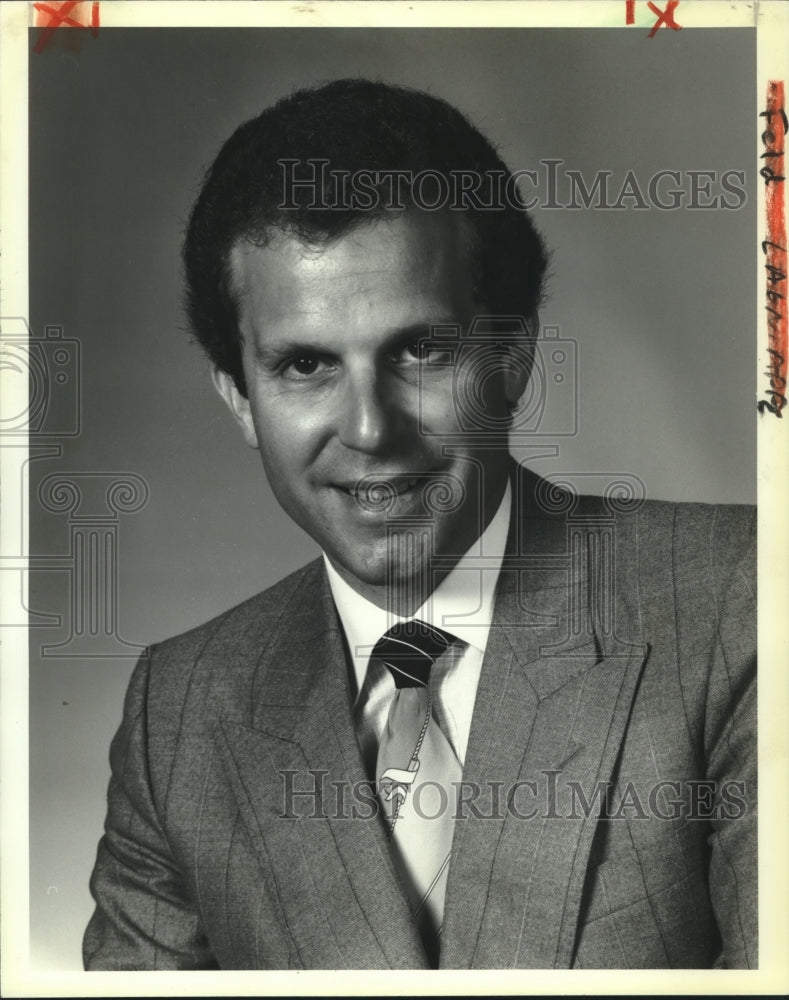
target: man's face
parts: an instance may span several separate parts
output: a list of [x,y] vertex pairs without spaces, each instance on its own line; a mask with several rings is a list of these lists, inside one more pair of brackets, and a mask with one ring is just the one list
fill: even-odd
[[[377,603],[392,606],[387,581],[427,596],[416,584],[430,564],[431,546],[424,535],[413,545],[388,545],[387,522],[392,518],[430,518],[435,555],[461,556],[495,512],[507,478],[506,428],[499,431],[503,448],[473,447],[480,431],[462,429],[455,402],[457,372],[451,364],[428,364],[416,345],[435,324],[458,324],[465,331],[478,310],[472,296],[471,268],[460,218],[409,213],[361,226],[324,248],[306,247],[293,237],[280,236],[263,248],[241,243],[230,255],[238,308],[248,400],[238,393],[229,377],[218,372],[216,384],[240,421],[248,443],[259,448],[269,484],[284,510],[319,544],[348,583]],[[523,389],[522,378],[504,367],[485,379],[482,406],[501,422]],[[360,479],[381,481],[390,501],[377,507],[356,490]],[[436,510],[434,488],[448,482],[455,499],[450,510]]]

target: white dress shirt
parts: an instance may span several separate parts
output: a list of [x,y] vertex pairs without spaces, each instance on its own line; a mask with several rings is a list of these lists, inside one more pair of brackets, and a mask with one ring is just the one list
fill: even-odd
[[[438,587],[412,617],[423,620],[460,638],[465,645],[453,647],[455,655],[441,657],[434,667],[431,686],[435,715],[460,762],[464,762],[481,667],[492,620],[495,590],[505,549],[511,510],[511,488],[509,483],[496,513],[485,530]],[[360,595],[342,579],[324,552],[324,558],[331,590],[344,630],[352,658],[357,694],[362,690],[372,650],[383,634],[397,622],[408,619],[393,615]],[[379,738],[395,688],[393,679],[388,677],[389,686],[382,694],[383,702],[377,708]],[[481,568],[477,560],[484,556],[485,568]]]

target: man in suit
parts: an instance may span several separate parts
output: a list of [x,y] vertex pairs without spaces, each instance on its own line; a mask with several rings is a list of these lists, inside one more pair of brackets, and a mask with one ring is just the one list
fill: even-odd
[[323,557],[214,621],[152,648],[136,667],[112,750],[108,816],[92,880],[96,908],[83,942],[87,969],[753,967],[756,963],[756,854],[754,516],[751,509],[576,496],[553,487],[510,459],[507,444],[538,348],[536,316],[546,259],[541,240],[515,197],[511,174],[488,142],[452,107],[426,94],[355,79],[296,93],[239,128],[219,153],[192,213],[185,245],[190,317],[213,366],[216,383],[284,508],[322,547]]

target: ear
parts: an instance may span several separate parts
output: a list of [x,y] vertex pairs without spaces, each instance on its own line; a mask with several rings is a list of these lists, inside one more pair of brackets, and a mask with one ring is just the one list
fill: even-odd
[[524,324],[519,335],[511,342],[509,362],[504,367],[504,390],[507,403],[512,407],[516,405],[525,392],[532,366],[534,357],[535,341],[539,332],[539,317],[536,310]]
[[250,406],[249,400],[240,393],[232,377],[227,372],[215,367],[211,370],[213,383],[219,394],[227,405],[240,427],[246,443],[253,448],[258,448],[258,443]]

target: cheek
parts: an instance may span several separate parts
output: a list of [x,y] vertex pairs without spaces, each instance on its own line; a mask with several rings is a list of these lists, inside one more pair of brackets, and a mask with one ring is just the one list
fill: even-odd
[[487,436],[492,432],[500,431],[502,422],[508,414],[504,389],[504,380],[500,362],[489,358],[461,364],[452,370],[451,375],[422,388],[419,403],[421,423],[435,433],[447,432],[472,434],[476,431]]
[[261,458],[275,493],[288,488],[289,483],[301,472],[307,469],[320,451],[324,435],[324,424],[319,409],[301,400],[282,400],[270,396],[262,400],[256,400],[253,416]]
[[413,392],[403,408],[408,410],[415,427],[422,427],[431,434],[445,432],[450,433],[459,430],[457,399],[457,382],[455,372],[448,367],[445,372],[423,380]]
[[[456,411],[463,426],[468,429],[478,428],[480,432],[489,432],[498,429],[498,419],[507,413],[505,393],[504,378],[500,358],[482,355],[457,370],[453,388]],[[489,423],[487,418],[493,418],[493,422]]]

